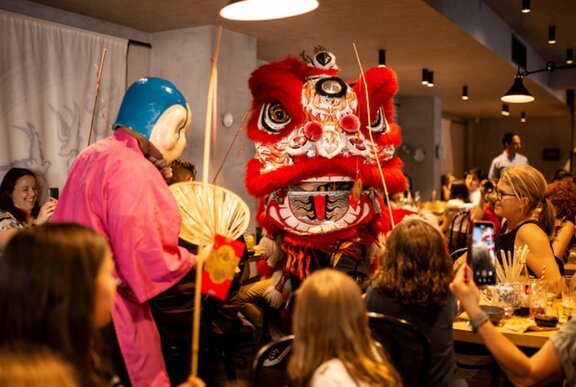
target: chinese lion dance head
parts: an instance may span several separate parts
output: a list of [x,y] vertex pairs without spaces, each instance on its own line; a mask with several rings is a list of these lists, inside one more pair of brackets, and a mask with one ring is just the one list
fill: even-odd
[[361,245],[371,244],[381,235],[391,229],[390,218],[383,199],[384,183],[390,195],[404,190],[406,181],[402,171],[403,163],[393,154],[401,142],[400,128],[394,121],[393,98],[397,91],[398,85],[395,73],[385,66],[371,68],[355,82],[347,83],[337,76],[339,71],[332,54],[322,49],[317,49],[314,56],[302,58],[291,57],[264,65],[253,72],[248,83],[253,97],[252,112],[246,127],[247,136],[255,145],[255,156],[247,164],[246,185],[248,192],[259,199],[257,221],[271,240],[281,234],[281,247],[287,259],[284,270],[303,278],[313,269],[334,264],[334,254],[342,253],[361,259]]

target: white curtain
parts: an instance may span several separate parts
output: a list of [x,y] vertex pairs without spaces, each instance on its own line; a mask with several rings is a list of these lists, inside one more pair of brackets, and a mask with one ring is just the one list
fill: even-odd
[[[79,152],[88,145],[88,141],[97,86],[97,68],[100,64],[104,48],[106,53],[101,79],[100,95],[98,99],[93,128],[92,142],[109,134],[125,89],[127,40],[81,30],[7,12],[0,12],[0,179],[11,166],[28,168],[36,173],[43,187],[63,187],[73,161]],[[46,198],[45,189],[41,198]]]

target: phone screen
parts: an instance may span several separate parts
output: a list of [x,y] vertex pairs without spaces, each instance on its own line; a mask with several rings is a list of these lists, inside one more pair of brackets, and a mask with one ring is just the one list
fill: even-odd
[[59,199],[59,190],[56,186],[55,188],[49,188],[48,192],[48,196],[55,199]]
[[495,284],[496,280],[495,258],[494,225],[492,222],[474,222],[472,232],[471,244],[469,256],[470,262],[469,262],[473,272],[473,277],[476,284],[480,285]]

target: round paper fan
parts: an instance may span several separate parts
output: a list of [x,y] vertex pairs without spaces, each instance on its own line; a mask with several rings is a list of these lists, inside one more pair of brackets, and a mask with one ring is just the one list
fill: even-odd
[[180,237],[190,243],[200,246],[205,246],[213,243],[216,234],[232,239],[237,239],[248,228],[250,219],[250,211],[245,202],[237,195],[231,191],[215,185],[192,181],[173,184],[169,187],[178,204],[182,218],[182,224],[180,232]]

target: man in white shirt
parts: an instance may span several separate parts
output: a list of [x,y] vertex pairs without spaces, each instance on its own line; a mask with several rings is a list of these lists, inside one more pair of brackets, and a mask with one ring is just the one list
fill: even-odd
[[495,178],[499,179],[503,170],[511,166],[518,165],[528,165],[528,158],[518,153],[521,148],[521,140],[519,135],[513,132],[509,132],[504,135],[502,142],[504,148],[504,152],[492,160],[488,176],[490,179]]

